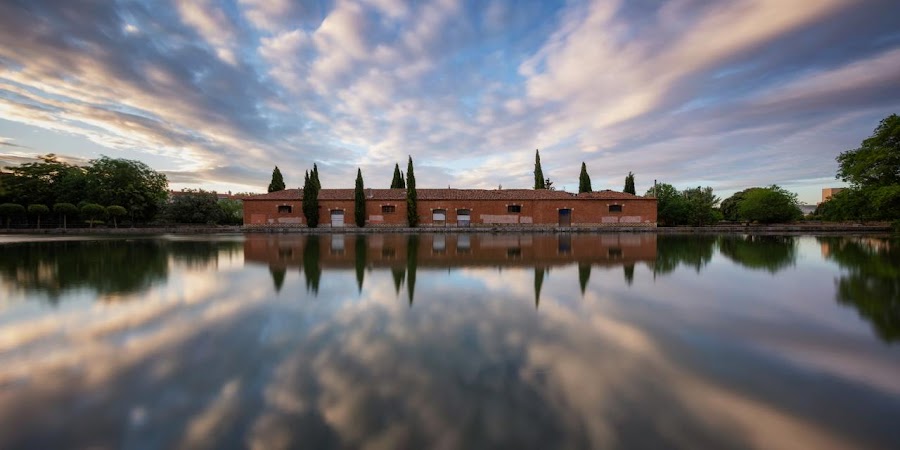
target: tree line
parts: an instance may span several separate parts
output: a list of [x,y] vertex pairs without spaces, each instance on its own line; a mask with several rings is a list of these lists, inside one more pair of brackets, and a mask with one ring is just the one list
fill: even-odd
[[836,159],[839,166],[836,177],[850,184],[850,187],[839,192],[818,206],[814,216],[826,220],[836,221],[859,220],[885,220],[894,221],[896,229],[900,223],[900,116],[892,114],[881,121],[870,137],[864,140],[858,148],[842,152]]
[[38,156],[38,161],[5,168],[8,172],[0,176],[0,217],[6,227],[26,225],[37,228],[53,225],[64,228],[108,224],[114,227],[122,225],[170,223],[237,224],[242,222],[242,203],[236,200],[219,200],[215,193],[198,190],[186,190],[170,198],[166,175],[155,171],[142,162],[105,156],[92,160],[84,167],[62,161],[53,154]]

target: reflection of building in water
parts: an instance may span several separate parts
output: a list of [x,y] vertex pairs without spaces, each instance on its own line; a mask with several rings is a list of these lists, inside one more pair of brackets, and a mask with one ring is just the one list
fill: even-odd
[[365,270],[372,268],[391,269],[397,292],[405,280],[412,303],[417,270],[444,269],[471,267],[533,267],[535,271],[535,300],[538,304],[543,278],[551,267],[578,264],[580,291],[584,294],[592,266],[612,267],[623,266],[626,281],[630,284],[633,277],[635,264],[641,262],[654,265],[657,255],[657,238],[655,234],[629,234],[589,235],[569,234],[547,235],[511,234],[496,235],[468,234],[453,235],[437,234],[413,235],[392,234],[374,235],[248,235],[244,243],[245,262],[267,264],[272,272],[276,290],[280,290],[287,268],[301,268],[308,288],[315,295],[323,269],[355,269],[359,288],[362,289]]
[[[365,267],[390,267],[406,265],[410,255],[409,250],[411,239],[416,238],[415,261],[421,269],[483,266],[518,267],[548,267],[575,263],[604,266],[622,266],[639,262],[652,263],[656,260],[656,234],[626,234],[588,235],[570,234],[548,235],[508,234],[499,235],[477,234],[450,235],[440,234],[408,235],[396,234],[372,235],[322,235],[313,237],[297,235],[253,235],[247,236],[244,242],[244,256],[246,262],[262,263],[277,267],[302,267],[307,246],[311,239],[317,239],[320,249],[317,253],[318,264],[323,268],[353,268],[358,264],[357,253],[365,248]],[[356,243],[362,239],[362,247]]]

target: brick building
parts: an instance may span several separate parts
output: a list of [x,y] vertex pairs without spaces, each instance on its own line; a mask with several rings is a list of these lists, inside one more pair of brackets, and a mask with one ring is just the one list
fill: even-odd
[[[482,190],[470,189],[417,189],[419,222],[420,227],[454,227],[511,225],[596,226],[656,226],[657,214],[657,202],[655,198],[646,198],[610,190],[578,194],[548,190],[515,189]],[[248,226],[306,226],[302,211],[302,190],[288,189],[244,198],[244,224]],[[402,227],[407,225],[406,191],[402,189],[366,189],[366,227]],[[319,195],[320,227],[335,227],[354,226],[354,189],[322,189]]]

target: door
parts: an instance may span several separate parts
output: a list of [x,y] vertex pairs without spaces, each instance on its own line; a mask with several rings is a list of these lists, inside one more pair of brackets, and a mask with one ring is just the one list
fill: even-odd
[[572,209],[559,209],[559,226],[566,227],[571,226],[572,214]]
[[344,227],[344,210],[331,210],[331,227]]
[[468,209],[459,209],[456,211],[457,217],[457,225],[461,227],[466,227],[470,225],[471,211]]

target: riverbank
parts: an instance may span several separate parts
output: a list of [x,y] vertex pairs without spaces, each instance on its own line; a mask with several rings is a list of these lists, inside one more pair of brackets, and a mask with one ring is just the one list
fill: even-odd
[[312,229],[303,227],[182,226],[135,228],[104,228],[34,229],[19,229],[1,230],[0,234],[33,235],[129,235],[178,234],[176,235],[249,233],[258,234],[354,234],[423,233],[459,234],[470,233],[650,233],[665,234],[760,234],[883,233],[892,231],[889,223],[799,223],[797,224],[763,225],[740,225],[734,224],[697,227],[577,227],[535,226],[488,226],[454,227],[379,227],[361,228],[351,227],[335,228],[325,227]]

